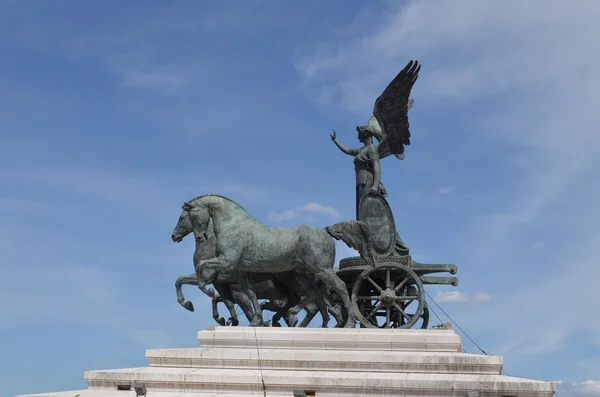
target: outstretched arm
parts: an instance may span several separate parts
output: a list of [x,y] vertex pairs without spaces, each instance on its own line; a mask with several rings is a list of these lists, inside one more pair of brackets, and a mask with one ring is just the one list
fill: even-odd
[[344,153],[348,155],[356,156],[359,152],[359,150],[357,149],[348,148],[339,142],[336,138],[336,134],[335,129],[330,135],[332,140],[340,150]]

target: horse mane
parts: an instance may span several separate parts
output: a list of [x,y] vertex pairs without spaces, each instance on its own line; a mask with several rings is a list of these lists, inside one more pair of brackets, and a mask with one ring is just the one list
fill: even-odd
[[240,204],[233,200],[224,196],[216,194],[205,194],[188,201],[184,204],[188,204],[193,206],[197,204],[200,200],[214,198],[218,198],[226,201],[233,204],[238,207],[245,213],[249,216],[251,216],[247,210],[240,205]]

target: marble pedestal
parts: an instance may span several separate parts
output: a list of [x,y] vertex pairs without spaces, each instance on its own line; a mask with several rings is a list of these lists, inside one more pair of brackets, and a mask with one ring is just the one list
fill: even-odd
[[502,357],[463,353],[460,337],[452,330],[413,330],[282,328],[212,327],[197,333],[201,348],[146,350],[146,356],[150,367],[89,371],[83,375],[89,386],[87,390],[31,395],[29,397],[136,397],[135,389],[117,390],[137,382],[144,383],[149,397],[246,397],[287,397],[293,397],[293,390],[305,390],[308,396],[328,397],[357,396],[382,396],[549,397],[555,392],[553,383],[506,376],[502,374]]

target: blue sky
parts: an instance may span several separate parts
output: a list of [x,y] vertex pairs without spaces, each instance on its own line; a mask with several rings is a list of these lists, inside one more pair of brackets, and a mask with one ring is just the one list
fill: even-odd
[[[507,374],[560,381],[559,396],[600,395],[600,318],[596,315],[599,302],[600,214],[600,133],[600,41],[600,3],[585,1],[356,1],[347,0],[288,2],[250,0],[242,2],[74,1],[0,1],[0,348],[0,395],[84,388],[84,370],[143,366],[145,348],[197,346],[195,331],[212,324],[208,299],[191,287],[183,290],[195,303],[198,311],[189,314],[177,304],[173,285],[177,276],[192,271],[193,241],[173,244],[169,237],[184,201],[204,193],[219,193],[238,201],[257,218],[274,225],[326,225],[355,216],[352,159],[339,153],[328,137],[333,127],[344,144],[358,147],[354,126],[367,122],[376,96],[409,59],[421,60],[423,67],[413,93],[415,104],[410,114],[413,139],[404,160],[384,159],[381,172],[399,231],[418,261],[459,264],[460,287],[429,288],[448,314],[488,353],[504,355]],[[476,353],[476,348],[465,339],[465,349]],[[339,258],[351,253],[340,245]]]

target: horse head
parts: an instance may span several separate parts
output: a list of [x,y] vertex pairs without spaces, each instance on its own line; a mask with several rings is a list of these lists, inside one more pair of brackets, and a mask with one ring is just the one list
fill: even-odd
[[182,205],[183,212],[187,212],[187,217],[189,224],[197,242],[201,242],[206,241],[209,237],[209,228],[211,221],[211,216],[207,206],[202,204],[192,204],[187,202]]
[[[182,241],[185,237],[194,231],[191,219],[190,214],[195,209],[188,203],[184,203],[182,206],[182,211],[180,215],[177,223],[172,233],[171,238],[173,241],[178,243]],[[208,240],[209,236],[208,231],[208,224],[204,232],[196,235],[196,241],[201,242]],[[210,222],[210,216],[209,219]]]
[[192,226],[189,217],[189,211],[182,206],[183,211],[181,213],[178,219],[178,221],[172,233],[171,238],[174,242],[178,243],[182,241],[188,234],[192,232]]

